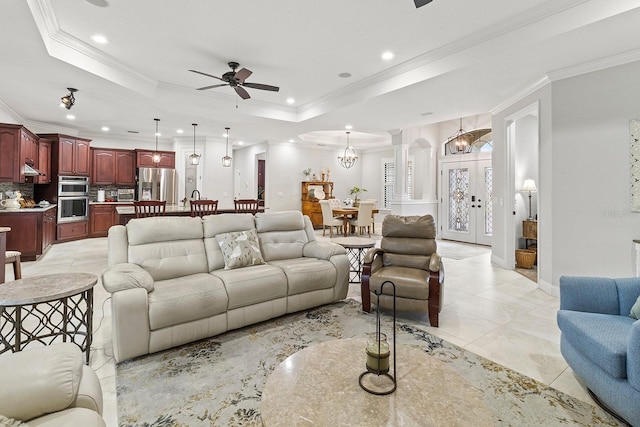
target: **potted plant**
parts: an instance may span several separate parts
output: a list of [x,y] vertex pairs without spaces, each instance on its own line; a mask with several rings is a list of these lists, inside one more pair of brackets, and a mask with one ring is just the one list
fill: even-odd
[[308,181],[311,173],[311,168],[307,168],[302,171],[305,177],[305,180]]
[[356,207],[359,205],[359,194],[367,191],[367,189],[355,186],[350,189],[350,194],[354,196],[354,201],[353,206]]

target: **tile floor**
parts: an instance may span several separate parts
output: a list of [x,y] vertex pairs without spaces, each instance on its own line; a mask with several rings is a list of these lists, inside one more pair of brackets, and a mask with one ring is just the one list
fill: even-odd
[[[559,331],[556,324],[556,312],[559,306],[559,300],[539,290],[534,282],[518,273],[491,266],[489,248],[446,241],[439,242],[441,252],[450,255],[443,258],[446,268],[444,303],[438,328],[424,327],[431,333],[503,365],[511,368],[578,398],[593,403],[561,356],[559,348]],[[109,295],[99,282],[94,291],[94,339],[91,355],[91,364],[101,380],[104,398],[104,417],[109,427],[117,427],[117,416],[115,382],[115,365],[112,356],[110,302]],[[89,272],[99,274],[107,265],[107,238],[96,238],[53,245],[47,253],[36,262],[23,262],[23,277],[64,272]],[[351,284],[348,297],[360,299],[360,284]],[[11,269],[7,267],[7,281],[13,277]],[[427,316],[402,314],[420,319]],[[320,230],[317,237],[323,238]]]

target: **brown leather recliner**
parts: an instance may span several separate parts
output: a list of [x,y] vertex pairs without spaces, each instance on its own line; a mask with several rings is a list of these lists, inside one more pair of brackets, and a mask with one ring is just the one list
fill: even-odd
[[[379,292],[382,284],[386,281],[394,282],[396,289],[396,309],[400,311],[423,312],[428,313],[431,326],[438,327],[438,316],[442,306],[444,275],[444,268],[437,252],[435,223],[432,215],[414,216],[387,215],[383,222],[381,247],[369,250],[364,259],[361,286],[363,311],[370,312],[372,299],[375,303],[377,297],[374,292]],[[393,309],[393,288],[386,285],[380,299],[380,307]]]

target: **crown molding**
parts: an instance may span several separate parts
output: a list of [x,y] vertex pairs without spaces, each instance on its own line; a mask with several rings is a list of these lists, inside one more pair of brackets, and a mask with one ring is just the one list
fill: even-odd
[[102,52],[62,30],[59,26],[50,0],[26,0],[41,37],[49,55],[53,57],[127,88],[151,97],[155,93],[157,82],[147,77],[117,60],[113,57]]
[[551,83],[551,81],[548,76],[545,75],[537,81],[531,85],[521,90],[511,97],[506,99],[506,100],[489,111],[492,116],[496,115],[510,107],[516,103],[521,100]]
[[588,73],[626,64],[640,60],[640,48],[632,50],[594,60],[589,62],[549,72],[548,75],[550,81],[556,81]]

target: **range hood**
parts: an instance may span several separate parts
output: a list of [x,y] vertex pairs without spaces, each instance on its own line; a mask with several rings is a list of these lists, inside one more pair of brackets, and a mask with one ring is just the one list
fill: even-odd
[[24,175],[27,176],[43,176],[46,174],[42,173],[31,166],[29,164],[25,163],[24,168]]

